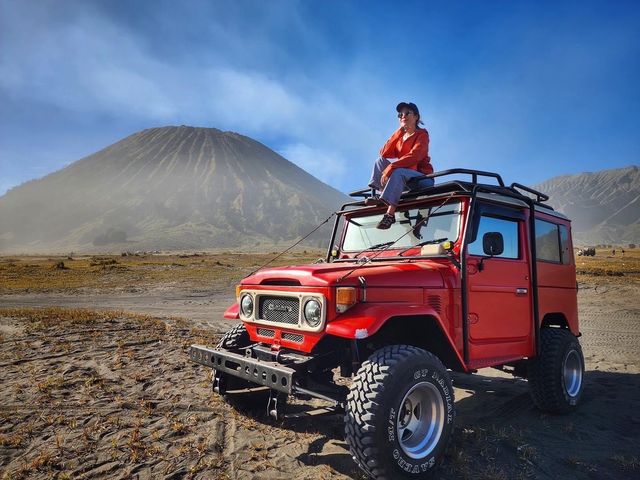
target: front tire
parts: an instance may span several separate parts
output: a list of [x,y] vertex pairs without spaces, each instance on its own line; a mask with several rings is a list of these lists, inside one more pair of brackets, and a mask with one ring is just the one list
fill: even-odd
[[[269,388],[257,388],[259,386],[238,377],[221,372],[219,381],[224,392],[222,396],[225,401],[234,407],[243,410],[252,410],[258,408],[266,408],[269,397]],[[242,323],[235,326],[224,335],[217,345],[217,348],[238,352],[243,348],[251,345],[251,341],[248,332]],[[214,378],[218,373],[214,370]]]
[[378,479],[408,478],[413,479],[425,478],[434,468],[444,453],[453,427],[454,413],[454,396],[450,378],[444,366],[436,356],[422,349],[407,345],[394,345],[377,350],[363,363],[356,376],[347,397],[345,420],[345,436],[354,460],[371,478]]
[[535,405],[542,411],[552,413],[564,413],[574,410],[580,401],[583,391],[584,359],[580,344],[574,335],[568,330],[556,328],[543,328],[540,333],[541,347],[539,356],[530,360],[528,367],[528,379],[531,396]]

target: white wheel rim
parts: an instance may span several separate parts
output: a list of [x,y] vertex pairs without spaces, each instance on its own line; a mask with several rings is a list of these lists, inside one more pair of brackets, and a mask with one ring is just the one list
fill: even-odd
[[563,377],[565,389],[567,393],[570,397],[576,397],[580,391],[582,383],[582,377],[583,373],[582,368],[582,363],[579,354],[576,350],[572,350],[567,353],[564,361],[563,370]]
[[421,382],[412,387],[405,395],[401,403],[396,424],[396,432],[399,443],[404,453],[411,458],[420,459],[431,453],[437,445],[441,437],[446,417],[445,404],[439,391],[433,384],[426,382]]

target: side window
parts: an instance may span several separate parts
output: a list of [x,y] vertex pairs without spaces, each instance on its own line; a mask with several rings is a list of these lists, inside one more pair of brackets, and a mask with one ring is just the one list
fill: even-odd
[[518,221],[492,217],[483,214],[480,219],[478,232],[475,241],[469,245],[468,252],[473,255],[479,255],[484,256],[483,245],[482,240],[485,233],[492,232],[498,232],[502,234],[504,245],[504,252],[497,258],[506,258],[515,259],[519,258],[519,234]]
[[560,253],[558,231],[558,225],[545,221],[536,219],[535,223],[536,235],[536,245],[537,259],[540,260],[560,263]]
[[569,248],[569,239],[567,227],[542,220],[536,219],[535,223],[536,233],[536,245],[537,259],[539,260],[566,264],[571,263],[571,252]]
[[564,225],[559,226],[560,231],[561,253],[562,264],[569,264],[573,263],[573,251],[571,248],[571,244],[569,236],[568,228]]

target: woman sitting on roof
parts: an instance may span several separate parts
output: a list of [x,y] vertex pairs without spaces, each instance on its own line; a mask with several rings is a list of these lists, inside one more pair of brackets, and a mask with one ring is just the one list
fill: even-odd
[[[401,102],[396,106],[400,127],[387,141],[380,151],[380,158],[375,162],[369,186],[374,189],[383,191],[379,197],[370,198],[365,201],[366,205],[378,204],[380,201],[389,206],[387,211],[377,226],[380,229],[388,229],[395,221],[395,212],[403,191],[407,188],[407,183],[410,179],[427,174],[433,173],[428,152],[429,142],[429,136],[427,130],[417,126],[421,123],[418,107],[413,103]],[[422,179],[413,188],[420,189],[434,185],[433,179]],[[396,159],[393,163],[390,159]]]

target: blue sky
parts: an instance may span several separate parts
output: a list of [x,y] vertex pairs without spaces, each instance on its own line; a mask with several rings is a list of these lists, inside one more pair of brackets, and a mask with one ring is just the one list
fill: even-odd
[[557,175],[640,164],[640,1],[535,2],[531,1],[242,1],[132,1],[0,0],[0,193],[27,180],[41,177],[143,128],[182,124],[232,130],[259,140],[320,179],[345,192],[364,186],[380,147],[397,126],[394,107],[398,101],[415,101],[431,134],[431,154],[436,170],[463,167],[500,172],[506,180],[532,184]]

